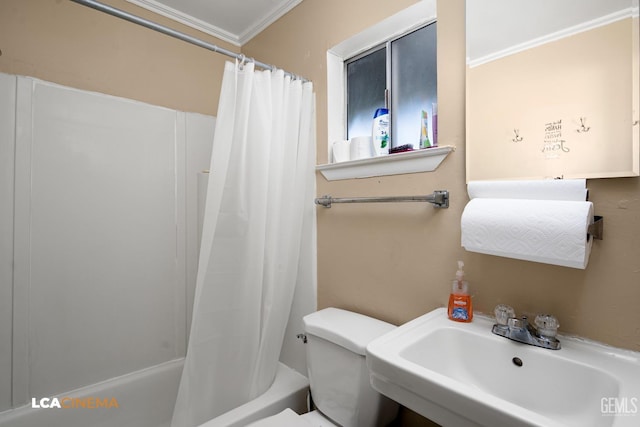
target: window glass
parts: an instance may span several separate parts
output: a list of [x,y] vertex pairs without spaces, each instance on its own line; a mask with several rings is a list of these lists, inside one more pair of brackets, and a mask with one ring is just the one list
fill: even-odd
[[436,22],[432,23],[384,44],[371,51],[346,61],[347,86],[347,138],[358,136],[371,135],[373,115],[377,109],[385,107],[385,90],[389,87],[391,123],[390,127],[391,147],[411,144],[414,149],[419,149],[422,137],[422,124],[426,123],[428,139],[433,146],[433,114],[437,107]]
[[420,148],[422,116],[423,110],[427,115],[427,125],[429,141],[433,142],[432,117],[434,106],[437,102],[436,24],[433,23],[393,41],[391,45],[391,133],[392,147],[408,144],[412,144],[415,149]]
[[383,108],[385,101],[386,77],[386,48],[385,47],[346,63],[347,79],[347,138],[371,135],[373,115],[377,108]]

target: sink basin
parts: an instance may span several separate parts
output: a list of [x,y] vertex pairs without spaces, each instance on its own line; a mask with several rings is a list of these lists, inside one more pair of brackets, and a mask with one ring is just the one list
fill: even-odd
[[445,427],[450,426],[537,426],[616,427],[640,425],[640,353],[613,348],[581,339],[559,336],[563,347],[559,350],[543,349],[510,340],[490,333],[495,319],[475,315],[473,323],[459,323],[448,320],[446,310],[441,308],[419,317],[372,341],[367,348],[367,362],[370,372],[372,386],[381,393]]

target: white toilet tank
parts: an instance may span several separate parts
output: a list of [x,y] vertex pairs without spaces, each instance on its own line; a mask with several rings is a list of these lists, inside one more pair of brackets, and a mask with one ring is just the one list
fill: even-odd
[[328,418],[343,427],[375,427],[388,425],[397,415],[398,404],[381,395],[371,387],[368,370],[365,361],[365,350],[368,343],[383,334],[395,328],[394,325],[356,313],[334,308],[328,308],[306,315],[303,320],[307,343],[306,351],[308,372],[312,398],[318,409]]

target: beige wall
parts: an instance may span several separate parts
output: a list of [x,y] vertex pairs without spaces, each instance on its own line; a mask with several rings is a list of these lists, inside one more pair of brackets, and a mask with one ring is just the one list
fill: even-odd
[[[596,214],[605,216],[605,240],[595,242],[589,265],[586,271],[469,253],[460,248],[460,217],[467,200],[465,185],[465,61],[464,0],[438,1],[439,144],[458,146],[435,172],[354,180],[328,182],[318,173],[318,195],[357,196],[426,194],[438,188],[451,191],[451,207],[444,211],[416,204],[338,205],[328,209],[318,209],[318,307],[336,306],[367,314],[398,324],[405,322],[446,303],[458,259],[464,260],[477,311],[490,312],[497,303],[510,303],[520,312],[551,312],[559,317],[562,332],[576,334],[624,348],[640,350],[640,246],[640,178],[588,180]],[[327,163],[326,49],[414,2],[410,1],[355,0],[343,1],[306,0],[242,48],[243,52],[310,78],[316,86],[318,118],[318,163]]]
[[[559,317],[562,331],[640,351],[640,178],[590,180],[588,184],[597,214],[605,216],[605,240],[595,242],[588,269],[584,271],[468,253],[460,247],[460,216],[467,200],[465,185],[465,99],[464,0],[450,0],[438,2],[439,143],[458,147],[435,172],[355,180],[328,182],[318,173],[318,194],[349,196],[427,194],[438,188],[451,191],[451,208],[441,211],[421,204],[343,205],[318,210],[318,307],[338,306],[400,324],[446,303],[458,259],[464,259],[477,311],[490,312],[498,302],[511,303],[518,311],[554,313]],[[28,75],[74,87],[122,96],[181,110],[215,114],[224,57],[64,0],[1,0],[0,5],[0,72]],[[306,0],[242,48],[243,53],[307,77],[315,83],[318,117],[318,163],[327,163],[326,49],[411,4],[413,0],[386,1],[378,0]],[[232,50],[236,48],[131,5],[122,0],[111,0],[107,3],[199,37]]]
[[[638,165],[632,161],[632,129],[630,125],[633,87],[631,53],[632,49],[632,25],[638,26],[638,20],[630,18],[621,20],[532,48],[468,69],[467,80],[467,112],[473,112],[467,119],[467,151],[470,156],[467,166],[467,180],[508,179],[539,179],[543,177],[588,178],[629,176]],[[562,137],[546,139],[546,124],[560,121]],[[589,132],[577,132],[581,117],[585,117]],[[560,138],[568,151],[553,149]],[[514,129],[518,129],[522,142],[513,143]]]
[[[66,0],[1,0],[0,5],[0,72],[31,76],[69,86],[138,100],[179,110],[216,115],[224,61],[226,57]],[[104,3],[189,34],[233,51],[239,51],[239,48],[130,4],[124,0],[105,0]]]

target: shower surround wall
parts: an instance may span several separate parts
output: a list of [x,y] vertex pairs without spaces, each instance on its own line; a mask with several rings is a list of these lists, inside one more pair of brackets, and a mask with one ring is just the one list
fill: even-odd
[[[0,72],[35,77],[71,87],[118,96],[168,108],[211,116],[216,116],[223,65],[227,58],[71,2],[55,0],[24,1],[20,0],[2,0],[0,4]],[[13,218],[13,205],[4,201],[13,199],[13,147],[0,143],[0,260],[0,332],[0,411],[12,406],[12,299],[12,266],[8,261],[13,251],[13,224],[7,224],[6,218]],[[108,315],[98,327],[109,337],[115,324],[107,325],[109,318],[125,310],[132,313],[138,308],[133,305],[134,297],[140,304],[140,316],[132,319],[132,325],[118,326],[126,334],[129,327],[140,328],[142,311],[150,311],[159,297],[156,292],[142,293],[136,288],[128,288],[117,283],[113,289],[97,289],[92,298],[102,292],[107,299],[102,302],[94,300],[89,302]],[[238,47],[199,32],[121,0],[105,0],[107,4],[200,38],[230,50],[240,52]],[[5,101],[15,96],[15,91],[0,89],[0,115],[13,114],[14,104],[7,108]],[[187,246],[187,283],[195,283],[195,255],[190,257],[191,246]],[[109,354],[121,357],[120,353],[141,344],[130,339],[126,344],[108,349]],[[85,356],[65,350],[58,357],[64,360],[70,370],[74,361]],[[40,334],[64,335],[60,324],[46,323]],[[158,347],[162,357],[175,357],[177,343],[168,342],[170,348]],[[28,364],[21,359],[15,361],[22,374],[14,378],[23,385],[27,380],[24,374]],[[0,126],[0,142],[13,137],[13,126]],[[180,310],[189,312],[193,297],[193,290],[187,288],[186,307]],[[186,198],[195,197],[196,182],[187,183]],[[124,306],[105,307],[114,298],[124,299]],[[65,380],[67,387],[76,382],[81,372],[79,368],[72,375],[73,380]],[[65,298],[78,299],[81,295],[61,294],[56,297],[63,303]],[[98,329],[92,329],[89,338],[98,341],[102,339]],[[206,165],[196,170],[208,169],[209,154],[204,152],[201,156]],[[167,332],[155,330],[159,335],[170,337],[176,334],[172,328]],[[147,362],[152,363],[161,358],[146,352]],[[100,355],[91,364],[109,363]],[[82,340],[82,336],[68,334],[67,340]],[[127,361],[129,367],[142,364],[142,360]],[[170,316],[177,316],[177,308],[170,307]],[[98,377],[97,372],[86,372],[87,377]],[[146,351],[132,349],[139,357]],[[89,309],[80,307],[88,315],[93,314]],[[87,180],[82,176],[77,176],[78,181]],[[78,292],[85,293],[86,289],[79,288]],[[125,293],[118,297],[116,290]],[[141,263],[148,262],[143,255]],[[39,364],[52,362],[39,360]],[[117,369],[109,368],[109,374]],[[165,287],[164,296],[169,296]],[[186,180],[196,179],[194,175]]]
[[114,97],[72,89],[29,78],[0,74],[0,92],[15,95],[0,98],[0,128],[5,129],[0,145],[6,167],[14,172],[15,180],[2,176],[3,206],[10,206],[12,183],[15,216],[5,207],[0,218],[2,233],[13,233],[13,253],[2,246],[2,279],[12,276],[7,267],[13,262],[13,280],[2,281],[2,301],[13,301],[13,306],[1,307],[8,322],[2,322],[2,350],[0,410],[27,404],[34,398],[48,397],[179,358],[185,355],[188,316],[187,295],[193,293],[197,244],[197,171],[208,168],[215,121],[213,117],[181,112]]

